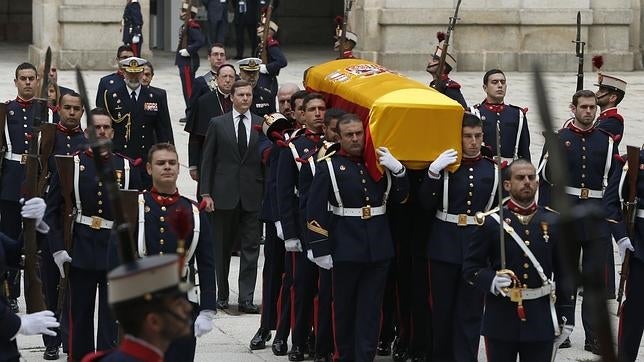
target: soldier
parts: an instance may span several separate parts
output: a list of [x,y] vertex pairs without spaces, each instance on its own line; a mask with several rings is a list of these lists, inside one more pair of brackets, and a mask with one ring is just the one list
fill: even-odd
[[444,47],[444,33],[439,33],[439,42],[434,53],[430,59],[426,68],[426,71],[432,76],[432,80],[430,86],[454,100],[458,102],[467,110],[467,105],[462,93],[460,84],[449,78],[449,73],[456,68],[456,59],[448,51],[446,55],[444,67],[441,75],[437,74],[440,61]]
[[184,22],[180,29],[180,35],[175,58],[175,64],[178,67],[181,80],[183,95],[186,108],[188,107],[196,72],[200,65],[198,50],[204,45],[205,41],[199,25],[195,19],[198,11],[197,7],[183,1],[180,18]]
[[[189,335],[175,340],[165,353],[165,361],[193,361],[196,345],[196,337],[200,337],[211,331],[213,319],[216,312],[216,297],[214,255],[214,248],[206,213],[200,211],[197,205],[189,199],[179,195],[176,183],[179,171],[178,155],[174,146],[167,143],[158,143],[150,148],[146,170],[152,176],[153,186],[151,190],[139,195],[139,205],[138,252],[141,257],[148,255],[180,253],[182,249],[184,254],[180,259],[185,259],[185,265],[181,267],[181,277],[191,283],[195,283],[196,269],[199,274],[199,285],[188,293],[188,298],[192,305],[193,313],[191,317],[194,327],[194,335]],[[188,235],[179,235],[183,230],[177,230],[177,224],[181,225]]]
[[198,100],[203,95],[214,91],[217,87],[217,72],[220,66],[226,63],[226,57],[224,45],[219,43],[216,43],[211,46],[209,50],[208,57],[211,69],[203,75],[195,78],[188,106],[185,112],[187,117],[182,122],[188,121],[191,117],[192,109],[195,107]]
[[381,166],[387,170],[380,180],[375,180],[370,177],[362,158],[364,150],[364,131],[362,122],[356,115],[346,114],[340,118],[337,126],[340,137],[341,150],[318,166],[309,193],[307,204],[307,225],[310,235],[308,244],[312,251],[312,259],[320,268],[332,269],[335,353],[334,359],[372,361],[375,356],[378,339],[381,305],[389,264],[394,255],[394,247],[386,215],[386,202],[403,202],[407,198],[409,185],[405,168],[384,146],[377,149]]
[[513,105],[504,103],[507,87],[505,74],[500,69],[491,69],[484,74],[483,81],[483,89],[486,93],[486,98],[483,102],[472,107],[471,111],[482,120],[484,134],[483,145],[489,148],[493,154],[497,154],[496,135],[497,123],[500,129],[501,156],[506,163],[518,158],[531,159],[530,148],[530,136],[526,116],[527,110]]
[[355,58],[352,51],[357,44],[358,40],[358,36],[353,32],[347,30],[346,33],[345,38],[343,42],[341,37],[342,33],[342,17],[336,18],[336,22],[340,22],[336,27],[336,31],[334,47],[334,51],[338,51],[341,53],[341,57],[338,59],[349,58]]
[[258,21],[259,13],[258,0],[233,0],[233,4],[235,11],[234,19],[236,35],[236,54],[235,59],[239,60],[244,58],[244,46],[245,39],[244,31],[247,34],[251,44],[251,54],[254,54],[258,44],[258,39],[256,35],[256,28]]
[[[596,96],[591,90],[580,90],[573,95],[572,102],[575,119],[565,128],[558,131],[557,138],[568,155],[566,167],[571,173],[567,185],[551,185],[550,170],[547,166],[549,152],[546,144],[539,167],[540,184],[539,189],[539,205],[549,206],[552,187],[563,188],[573,204],[601,208],[601,201],[609,179],[614,172],[616,164],[613,160],[618,151],[613,136],[604,130],[593,125],[597,106]],[[607,297],[614,298],[614,266],[608,262],[613,258],[610,232],[606,223],[595,224],[596,230],[592,233],[581,225],[576,234],[580,236],[580,245],[583,250],[582,269],[586,271],[601,269],[606,278],[603,282],[607,292]],[[599,355],[599,346],[594,332],[595,322],[589,309],[588,298],[584,298],[582,304],[582,320],[585,332],[585,349]]]
[[299,86],[293,83],[287,83],[282,85],[279,89],[277,93],[278,107],[278,112],[285,116],[288,119],[293,120],[293,109],[290,102],[291,96],[296,92],[300,91]]
[[214,47],[214,44],[224,44],[225,39],[228,28],[228,8],[226,0],[202,0],[207,12],[208,24],[208,44]]
[[240,70],[240,78],[251,83],[253,90],[253,99],[251,109],[252,112],[262,117],[265,115],[275,112],[275,96],[271,94],[270,90],[263,87],[258,83],[261,65],[261,60],[258,58],[246,58],[237,62]]
[[624,119],[618,112],[617,107],[621,102],[625,96],[626,82],[616,77],[599,73],[598,78],[598,83],[594,84],[600,88],[596,91],[597,98],[597,104],[600,108],[601,112],[596,120],[598,128],[602,129],[615,136],[616,145],[618,146],[623,136],[624,128]]
[[[101,181],[96,182],[97,174],[92,149],[76,153],[73,157],[73,177],[63,177],[58,173],[54,174],[47,198],[47,220],[52,229],[48,240],[50,249],[61,276],[65,277],[64,264],[70,262],[68,301],[68,314],[70,319],[68,360],[78,361],[86,354],[94,351],[94,315],[97,284],[99,292],[97,350],[109,350],[115,345],[117,336],[117,325],[110,315],[107,303],[107,293],[108,247],[112,233],[113,218],[104,186]],[[116,173],[116,181],[122,189],[138,189],[140,185],[140,173],[133,170],[135,164],[122,155],[114,154],[112,160]],[[97,108],[90,112],[94,119],[98,139],[112,139],[114,132],[111,119],[105,110]],[[63,241],[63,230],[72,226],[62,224],[63,204],[70,201],[77,211],[73,219],[72,248],[66,251]],[[72,179],[72,185],[63,184],[66,179]]]
[[[0,361],[18,361],[20,357],[16,342],[16,335],[34,335],[41,334],[49,336],[56,336],[55,328],[59,326],[53,312],[48,310],[17,316],[11,309],[4,294],[0,292]],[[19,267],[22,242],[11,238],[0,232],[0,273],[10,268],[15,270]],[[46,234],[49,228],[43,221],[46,205],[42,198],[31,198],[22,206],[21,213],[22,217],[36,220],[37,230]]]
[[309,93],[305,90],[295,92],[291,97],[290,104],[293,113],[292,117],[295,122],[295,127],[298,129],[303,127],[304,123],[304,117],[303,100]]
[[[20,210],[21,186],[25,173],[25,163],[33,122],[33,112],[32,108],[37,82],[37,74],[36,69],[31,63],[22,63],[16,68],[14,83],[17,89],[17,98],[6,102],[6,114],[0,114],[3,124],[4,140],[5,144],[1,145],[3,157],[0,172],[0,231],[12,239],[17,239],[21,231],[21,226]],[[17,299],[20,295],[20,270],[14,270],[0,278],[5,289],[9,291],[7,298],[12,311],[17,314],[18,310]]]
[[84,358],[83,362],[99,361],[110,362],[141,361],[164,361],[164,355],[174,340],[191,334],[191,321],[192,307],[185,297],[188,286],[181,282],[178,273],[179,257],[175,255],[156,255],[137,260],[128,264],[120,266],[109,273],[109,301],[112,312],[118,320],[124,335],[117,349],[89,354]]
[[199,181],[199,168],[201,164],[202,158],[203,145],[210,120],[215,117],[222,115],[232,110],[232,101],[230,95],[231,89],[236,77],[236,72],[234,66],[230,64],[224,64],[218,69],[215,81],[216,85],[215,91],[204,94],[199,98],[192,109],[191,116],[184,130],[190,134],[188,144],[188,152],[190,175],[193,180]]
[[457,160],[457,152],[453,149],[446,150],[430,164],[427,174],[418,192],[419,201],[426,209],[434,211],[435,215],[427,243],[427,253],[429,260],[430,305],[432,314],[433,350],[432,354],[433,360],[444,361],[472,361],[477,359],[479,343],[480,319],[483,309],[483,295],[462,277],[464,255],[470,241],[472,232],[476,228],[475,213],[488,210],[495,204],[498,182],[498,168],[493,161],[481,155],[481,145],[484,136],[481,119],[467,112],[462,119],[462,153],[461,165],[456,172],[449,172],[445,169]]
[[141,84],[144,86],[150,86],[152,80],[154,76],[154,68],[152,64],[148,61],[144,65],[143,75],[141,79]]
[[[610,229],[618,247],[620,260],[624,260],[625,255],[630,251],[629,266],[626,282],[626,299],[622,305],[619,323],[619,332],[617,337],[618,347],[618,360],[626,362],[636,361],[643,331],[643,321],[640,317],[640,310],[644,297],[640,286],[643,276],[644,258],[642,252],[642,223],[644,218],[643,205],[644,199],[638,196],[642,190],[638,187],[643,184],[644,180],[642,176],[644,160],[644,151],[640,150],[637,164],[638,168],[633,171],[637,173],[637,179],[634,218],[630,221],[622,211],[629,199],[629,190],[632,186],[627,175],[631,171],[627,165],[618,168],[609,181],[603,201],[603,205],[606,211]],[[627,230],[630,222],[634,225],[633,229],[634,233],[629,237]],[[625,271],[623,263],[622,265],[622,275]]]
[[[141,159],[145,164],[148,151],[153,144],[160,142],[174,142],[167,101],[167,95],[164,90],[153,87],[143,87],[141,81],[143,70],[143,66],[147,61],[140,58],[133,57],[120,61],[125,72],[126,80],[125,84],[105,93],[104,97],[107,101],[106,109],[113,121],[114,135],[113,146],[114,152],[120,152],[133,159]],[[149,189],[151,185],[151,180],[142,167],[138,170],[142,177],[144,189]]]
[[141,8],[138,0],[127,0],[123,15],[121,31],[123,32],[123,44],[131,46],[133,51],[133,56],[140,57],[141,55],[141,50],[143,43],[142,29],[143,23],[143,18],[141,12]]
[[131,47],[127,45],[122,45],[118,47],[116,60],[118,68],[116,72],[112,73],[101,78],[99,82],[95,103],[98,108],[105,108],[107,101],[106,95],[109,95],[111,90],[125,84],[124,79],[124,71],[122,67],[121,61],[134,56],[134,53]]
[[[275,38],[279,28],[275,22],[270,21],[269,26],[268,38],[266,40],[265,49],[261,50],[267,52],[267,64],[260,64],[258,85],[263,88],[268,89],[274,99],[277,94],[278,88],[278,82],[277,78],[281,69],[287,67],[287,60],[280,47],[280,42]],[[261,37],[265,27],[261,25],[257,29],[257,36]]]
[[[503,187],[510,195],[510,199],[503,207],[504,220],[500,220],[497,208],[485,213],[478,213],[477,219],[481,226],[476,228],[471,236],[471,241],[466,251],[463,267],[463,276],[467,282],[485,293],[485,305],[481,333],[485,338],[488,361],[516,361],[518,356],[521,361],[536,361],[547,362],[553,360],[557,346],[571,334],[574,321],[574,288],[569,284],[570,280],[563,271],[557,246],[560,241],[555,224],[556,213],[551,210],[537,205],[535,197],[539,182],[533,165],[527,160],[520,159],[515,161],[506,169],[503,180]],[[506,266],[502,264],[500,241],[500,222],[503,223],[504,233]]]

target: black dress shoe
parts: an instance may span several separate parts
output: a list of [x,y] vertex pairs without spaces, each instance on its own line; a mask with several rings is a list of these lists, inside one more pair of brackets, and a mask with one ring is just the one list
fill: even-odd
[[255,306],[252,302],[248,302],[246,303],[240,303],[238,309],[241,312],[248,314],[258,314],[260,313],[260,309],[256,304]]
[[571,347],[571,343],[570,338],[565,338],[567,339],[563,341],[558,348],[561,349],[569,348]]
[[331,362],[332,360],[332,356],[329,354],[324,355],[318,354],[316,354],[314,358],[314,362]]
[[597,340],[595,339],[586,339],[585,342],[584,346],[584,350],[589,351],[594,354],[596,355],[600,355],[601,354],[600,350],[600,346]]
[[9,300],[9,304],[11,311],[15,314],[19,313],[19,306],[17,300],[18,299],[12,298],[10,299]]
[[264,349],[266,346],[266,342],[270,340],[271,338],[271,331],[262,327],[261,326],[252,339],[250,343],[250,348],[251,350],[255,350]]
[[422,354],[416,354],[412,356],[411,356],[410,360],[413,362],[423,362],[427,361],[427,359],[426,355],[421,353]]
[[377,346],[377,351],[376,351],[378,356],[387,356],[391,355],[391,342],[383,341],[379,341],[378,345]]
[[306,353],[308,353],[309,357],[313,358],[315,354],[315,352],[316,340],[314,331],[312,329],[309,334],[307,338]]
[[273,342],[272,347],[272,351],[274,355],[278,356],[282,356],[287,355],[287,352],[288,348],[287,343],[285,340],[279,339],[276,338]]
[[183,117],[179,119],[179,122],[182,123],[186,123],[187,121],[188,120],[184,117]]
[[291,361],[303,361],[305,357],[305,353],[304,348],[299,346],[293,345],[291,349],[288,353],[288,360]]
[[229,304],[228,301],[221,300],[217,300],[217,309],[221,309],[224,310],[229,308]]
[[392,352],[392,358],[394,362],[403,362],[407,360],[409,356],[408,351],[407,344],[403,343],[401,339],[397,337],[394,341],[393,343]]
[[57,347],[46,347],[45,351],[43,355],[43,359],[48,360],[58,360],[59,358],[59,348]]

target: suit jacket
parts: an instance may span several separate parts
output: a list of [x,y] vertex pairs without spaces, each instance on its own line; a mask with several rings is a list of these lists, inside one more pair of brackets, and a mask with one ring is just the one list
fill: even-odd
[[216,209],[230,210],[236,208],[241,201],[242,210],[251,211],[259,211],[261,204],[263,189],[263,178],[261,160],[258,150],[258,143],[259,133],[253,126],[262,124],[262,118],[252,113],[249,142],[247,150],[243,157],[238,153],[236,133],[233,120],[232,111],[211,120],[206,135],[200,175],[200,186],[202,194],[209,194],[214,200]]
[[202,0],[203,5],[206,7],[207,11],[208,19],[213,22],[222,21],[227,22],[227,10],[228,6],[226,2],[223,3],[219,0]]

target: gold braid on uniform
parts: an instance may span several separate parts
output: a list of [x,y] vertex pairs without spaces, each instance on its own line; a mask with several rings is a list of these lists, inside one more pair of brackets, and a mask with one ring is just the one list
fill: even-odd
[[131,123],[131,118],[130,113],[128,113],[118,118],[113,116],[108,105],[107,99],[108,95],[108,90],[105,90],[104,95],[104,100],[105,108],[113,122],[119,124],[117,123],[121,123],[125,120],[127,120],[125,125],[126,129],[126,137],[125,135],[126,140],[129,140]]
[[307,223],[308,230],[309,229],[310,230],[326,237],[328,237],[328,231],[322,228],[318,222],[314,220]]

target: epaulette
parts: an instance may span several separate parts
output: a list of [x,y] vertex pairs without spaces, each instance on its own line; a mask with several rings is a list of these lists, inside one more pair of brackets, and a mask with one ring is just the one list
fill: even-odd
[[451,79],[449,79],[446,85],[448,88],[455,89],[460,89],[461,87],[461,85],[457,82]]
[[622,138],[618,135],[615,135],[602,128],[597,128],[595,129],[605,134],[611,138],[614,140],[612,141],[618,141]]
[[267,41],[267,45],[268,47],[279,46],[279,41],[271,37]]
[[486,212],[477,212],[475,215],[475,219],[478,226],[484,225],[485,217],[495,213],[499,213],[499,208],[498,206]]
[[559,212],[548,206],[545,206],[544,209],[551,212],[556,214],[560,214]]
[[129,161],[134,167],[136,167],[140,166],[143,162],[141,158],[134,159],[128,156],[124,155],[120,153],[113,153],[116,155],[124,159]]
[[200,27],[199,23],[195,20],[193,19],[189,19],[188,22],[188,27],[191,28],[196,29],[200,29]]
[[510,104],[508,104],[508,106],[519,109],[521,111],[525,114],[529,113],[528,112],[528,107],[522,107]]

